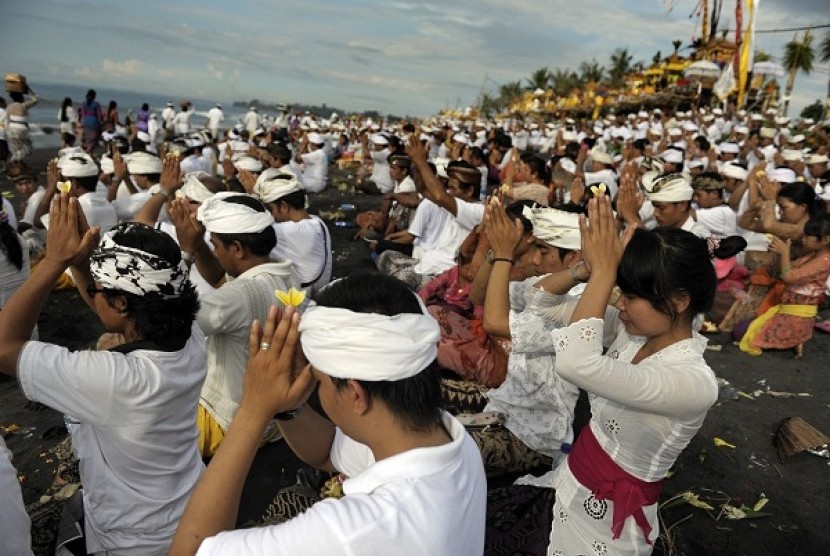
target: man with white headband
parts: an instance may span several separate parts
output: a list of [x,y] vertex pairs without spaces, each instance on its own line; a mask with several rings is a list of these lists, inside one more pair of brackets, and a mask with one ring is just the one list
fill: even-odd
[[[158,185],[162,168],[162,162],[160,158],[150,153],[138,151],[122,157],[119,153],[115,153],[113,157],[115,176],[108,190],[107,197],[112,204],[121,222],[132,220],[140,209],[150,198],[153,193],[159,190]],[[117,199],[118,189],[121,183],[126,185],[130,192],[130,196],[124,199]]]
[[722,238],[737,234],[737,215],[726,202],[724,192],[725,184],[719,173],[711,172],[704,172],[694,177],[692,183],[694,191],[693,198],[696,206],[692,213],[694,220],[706,227],[710,235]]
[[305,190],[295,174],[286,166],[278,169],[270,168],[264,171],[257,179],[254,188],[254,193],[268,209],[275,221],[276,245],[271,254],[276,258],[290,260],[301,283],[301,287],[311,292],[315,292],[330,281],[332,269],[331,240],[327,227],[319,217],[310,215],[307,211]]
[[[0,312],[0,371],[18,378],[25,396],[66,414],[71,422],[72,444],[81,462],[80,475],[83,488],[64,505],[61,531],[84,532],[78,548],[83,554],[166,555],[179,518],[204,467],[196,447],[197,433],[193,417],[204,377],[205,338],[193,321],[199,303],[187,277],[180,250],[168,236],[140,224],[126,223],[105,234],[96,250],[100,229],[96,228],[79,235],[79,199],[62,193],[51,207],[46,255],[28,281],[9,299]],[[98,316],[107,331],[121,335],[124,341],[110,351],[70,350],[62,346],[28,340],[43,305],[57,278],[74,262],[72,271],[82,296]]]
[[364,160],[371,159],[372,163],[372,171],[370,177],[360,184],[360,188],[367,193],[376,194],[384,194],[391,193],[395,185],[391,178],[388,158],[390,154],[389,143],[388,139],[383,134],[375,133],[370,135],[365,131],[360,138],[361,143],[364,155]]
[[[171,214],[182,249],[194,259],[200,273],[216,290],[201,297],[197,322],[207,337],[207,377],[202,390],[198,419],[200,434],[199,443],[203,456],[210,457],[219,446],[237,410],[242,393],[242,382],[248,355],[245,343],[250,324],[255,319],[264,320],[269,308],[275,301],[275,290],[287,291],[300,286],[290,260],[272,258],[271,254],[276,244],[273,217],[259,200],[249,196],[232,192],[220,192],[203,201],[197,210],[198,227],[190,217],[185,198],[174,201]],[[205,231],[209,232],[213,252],[203,240]]]
[[479,291],[482,281],[486,284],[483,321],[484,329],[493,336],[510,339],[512,343],[505,380],[502,384],[486,393],[488,402],[483,411],[505,415],[504,427],[472,433],[482,452],[488,476],[495,476],[511,472],[524,472],[544,464],[557,465],[573,439],[572,427],[574,407],[579,393],[576,387],[556,377],[551,331],[558,325],[545,314],[552,306],[551,296],[537,286],[543,277],[561,274],[561,280],[568,283],[571,295],[580,295],[589,272],[582,263],[578,214],[548,208],[524,209],[524,215],[533,225],[534,244],[528,254],[533,260],[532,276],[523,280],[510,282],[510,275],[522,236],[521,231],[508,217],[499,202],[488,205],[485,226],[491,249],[474,282],[474,289]]
[[296,153],[295,161],[303,165],[302,182],[305,188],[308,193],[319,193],[325,190],[328,170],[328,156],[323,148],[326,140],[318,133],[314,132],[308,133],[307,131],[303,136],[300,146]]
[[[699,237],[706,239],[711,235],[708,229],[694,219],[691,210],[691,201],[694,194],[694,190],[689,181],[683,174],[670,173],[657,176],[646,174],[643,178],[643,183],[647,200],[653,208],[654,218],[658,226],[676,227],[693,233]],[[642,226],[641,215],[633,211],[624,211],[625,222],[629,225]]]
[[[174,196],[186,199],[187,203],[188,214],[194,216],[200,205],[216,193],[225,190],[225,185],[220,179],[201,172],[189,174],[182,179],[179,163],[177,157],[169,157],[165,159],[159,185],[159,191],[153,194],[136,215],[134,221],[142,223],[164,232],[178,242],[175,225],[169,221],[161,221],[160,214],[163,208],[168,207]],[[214,289],[200,273],[196,264],[190,264],[190,278],[200,297]],[[205,241],[209,243],[209,237],[205,231]]]
[[48,230],[49,209],[58,191],[58,187],[68,190],[67,194],[76,198],[90,226],[99,226],[104,232],[115,226],[118,222],[116,211],[102,194],[96,192],[99,171],[95,161],[88,155],[84,154],[80,155],[75,154],[58,160],[51,160],[47,166],[47,185],[46,192],[41,199],[34,217],[35,221],[41,221]]
[[[249,340],[251,356],[242,403],[222,449],[218,452],[193,495],[170,552],[171,556],[243,553],[254,555],[279,553],[292,554],[414,555],[479,556],[484,552],[486,485],[481,459],[473,441],[455,418],[441,410],[439,375],[432,363],[436,356],[439,326],[405,285],[390,277],[369,274],[338,280],[320,291],[313,306],[300,319],[292,306],[277,323],[276,311],[270,314],[263,335],[255,323]],[[226,502],[238,500],[262,430],[275,413],[287,442],[301,459],[311,466],[344,474],[342,499],[319,501],[299,516],[278,525],[234,531],[237,507]],[[304,403],[316,380],[319,384],[318,397],[328,419]],[[293,369],[300,338],[309,365]]]

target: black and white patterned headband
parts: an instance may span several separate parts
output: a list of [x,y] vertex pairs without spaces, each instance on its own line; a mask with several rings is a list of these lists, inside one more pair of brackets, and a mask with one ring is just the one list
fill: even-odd
[[180,297],[188,282],[189,271],[183,259],[175,267],[167,260],[142,250],[121,245],[114,241],[113,237],[116,233],[127,232],[132,228],[140,225],[133,223],[125,223],[104,234],[98,247],[93,254],[90,261],[90,270],[94,279],[104,288],[122,291],[138,295],[157,293],[166,298]]

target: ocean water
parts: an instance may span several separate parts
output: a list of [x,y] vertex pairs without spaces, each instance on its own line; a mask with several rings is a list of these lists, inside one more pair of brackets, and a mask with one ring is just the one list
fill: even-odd
[[[196,111],[191,118],[191,124],[198,129],[207,123],[206,113],[217,101],[222,103],[225,114],[224,127],[230,127],[244,116],[245,108],[234,107],[229,99],[206,99],[101,88],[91,86],[97,91],[96,99],[105,110],[112,99],[118,103],[119,117],[123,123],[128,112],[137,113],[143,103],[149,103],[151,111],[160,114],[167,102],[173,102],[178,111],[179,101],[186,97],[192,103]],[[29,110],[32,140],[35,147],[57,147],[60,143],[58,131],[59,125],[59,110],[64,98],[71,97],[77,114],[79,106],[84,102],[86,93],[90,87],[44,83],[32,83],[39,99],[39,103]],[[4,96],[9,100],[6,92]]]

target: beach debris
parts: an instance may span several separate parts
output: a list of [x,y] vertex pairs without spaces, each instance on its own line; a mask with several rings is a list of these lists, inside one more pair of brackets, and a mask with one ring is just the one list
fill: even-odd
[[706,350],[716,352],[721,352],[723,348],[723,344],[709,344],[706,346]]
[[755,504],[752,509],[756,512],[760,512],[766,505],[769,501],[769,500],[765,495],[764,493],[761,493],[759,499]]
[[743,397],[752,401],[755,401],[755,399],[752,395],[745,393],[747,392],[741,391],[740,390],[736,393],[740,396]]
[[718,398],[722,400],[730,399],[733,400],[739,400],[738,390],[731,385],[728,381],[724,379],[719,377],[717,381],[719,387]]
[[713,441],[716,448],[717,447],[724,447],[732,449],[736,449],[736,446],[718,437],[714,437]]
[[680,494],[683,499],[688,504],[701,509],[710,510],[714,510],[715,508],[706,502],[701,500],[699,495],[691,491],[687,491]]
[[299,290],[293,287],[287,291],[275,290],[275,297],[286,306],[291,306],[298,307],[302,304],[306,297],[305,291]]
[[830,438],[820,431],[816,429],[799,416],[793,416],[783,419],[774,438],[774,446],[777,450],[781,464],[787,458],[799,453],[810,450],[820,451],[827,448],[830,443]]
[[[772,516],[771,513],[759,511],[744,505],[738,507],[727,503],[721,506],[721,515],[727,519],[733,520],[752,519]],[[762,509],[766,503],[765,501],[761,506]],[[760,500],[756,505],[761,502]]]
[[0,193],[2,196],[3,197],[10,200],[14,198],[14,192],[10,191],[2,191],[4,192]]
[[830,446],[825,445],[812,449],[808,449],[807,452],[814,455],[828,459],[830,459]]

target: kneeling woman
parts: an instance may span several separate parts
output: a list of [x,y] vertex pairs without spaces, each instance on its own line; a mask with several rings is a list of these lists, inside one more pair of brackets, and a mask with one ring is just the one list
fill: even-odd
[[[194,417],[205,372],[205,339],[193,322],[199,304],[177,244],[168,236],[145,225],[126,223],[105,234],[98,248],[98,228],[81,232],[83,217],[76,199],[61,195],[52,206],[46,255],[36,271],[0,310],[0,371],[18,378],[25,395],[67,414],[80,424],[72,427],[72,440],[80,462],[86,543],[83,553],[165,555],[186,503],[204,468],[196,444],[198,434]],[[80,290],[108,331],[123,335],[127,342],[110,351],[71,351],[55,344],[27,341],[56,279],[71,265]]]
[[[625,248],[618,236],[608,198],[590,200],[588,222],[581,221],[582,253],[592,272],[586,288],[572,313],[569,326],[553,332],[557,374],[589,392],[592,418],[577,440],[565,464],[559,467],[554,478],[556,493],[549,554],[650,554],[658,534],[657,505],[664,476],[705,420],[708,409],[716,401],[718,389],[715,376],[703,358],[706,340],[696,333],[693,320],[713,303],[717,278],[708,256],[706,242],[681,229],[658,228],[652,231],[637,230]],[[622,292],[614,311],[605,311],[615,282]],[[603,329],[615,329],[616,339],[603,356]]]

